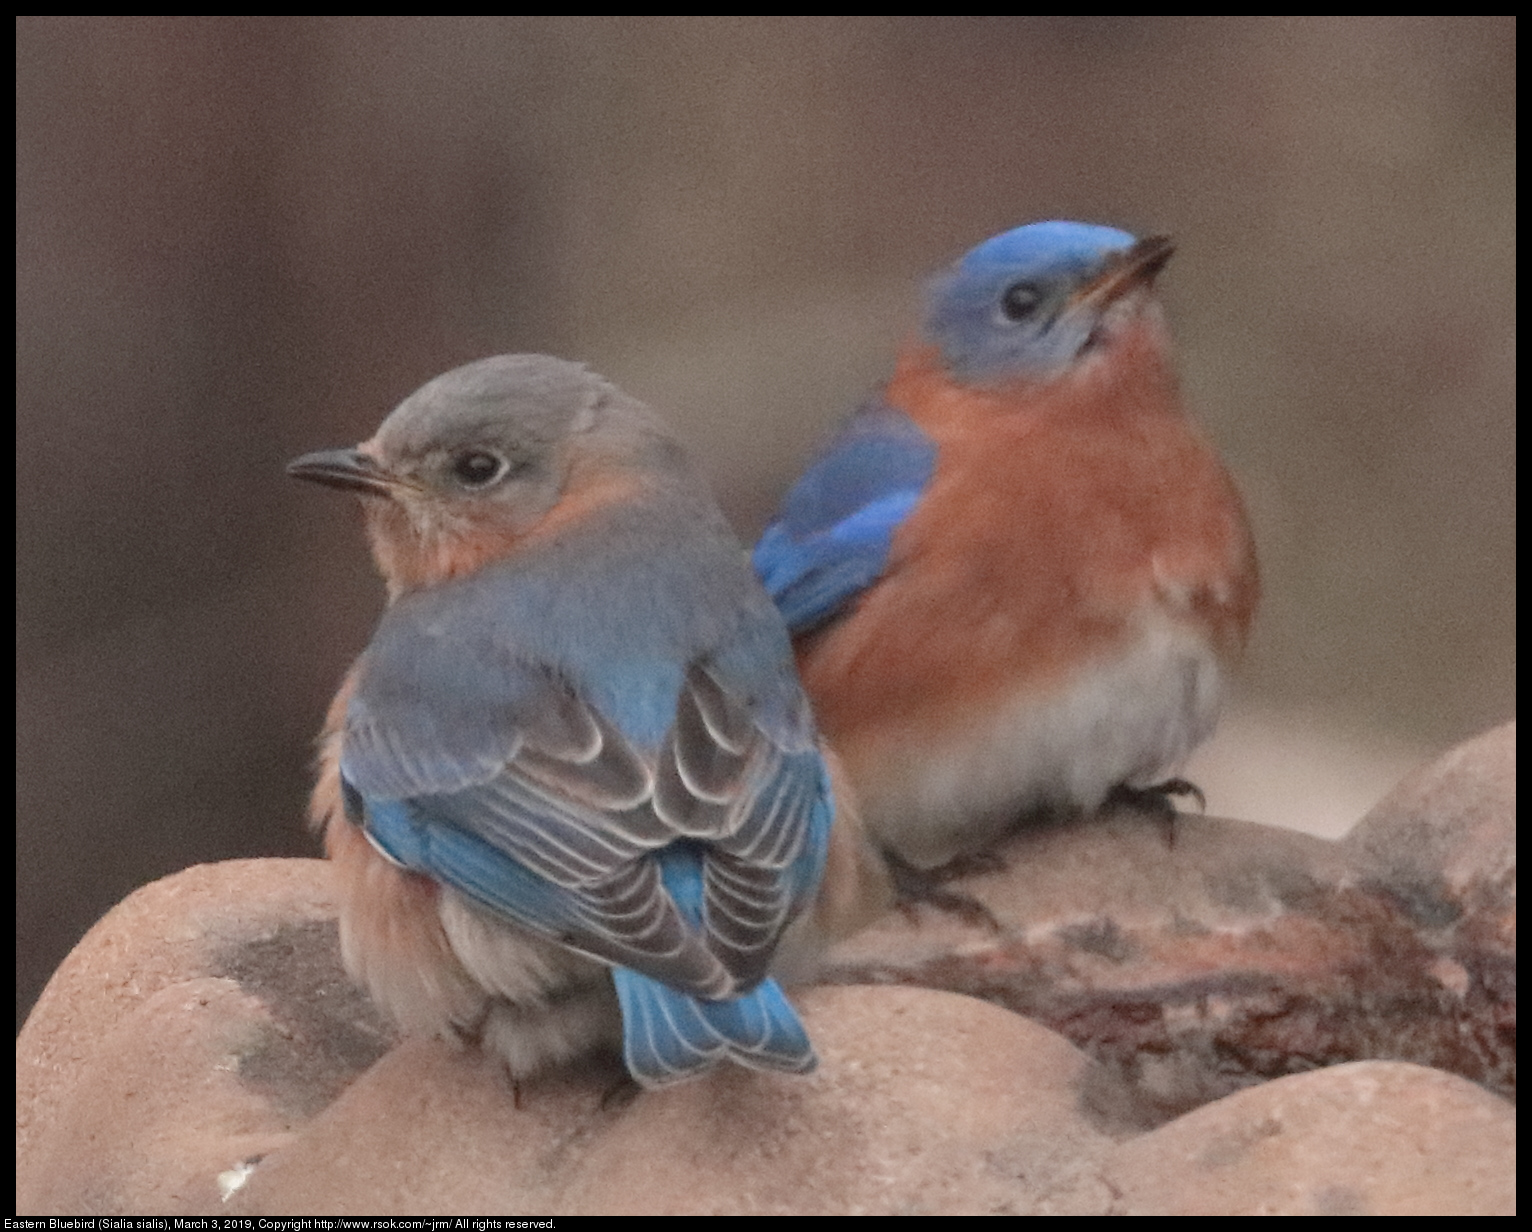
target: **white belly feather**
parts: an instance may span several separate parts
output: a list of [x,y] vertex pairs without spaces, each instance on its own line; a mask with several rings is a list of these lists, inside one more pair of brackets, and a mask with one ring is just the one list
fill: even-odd
[[933,735],[929,728],[885,735],[856,752],[853,771],[867,822],[882,841],[918,867],[932,867],[987,845],[1027,813],[1045,807],[1097,808],[1116,785],[1147,786],[1171,774],[1213,729],[1223,692],[1223,671],[1204,633],[1157,610],[1143,619],[1140,635],[1126,652],[1078,670],[1067,683],[1048,692],[1031,688]]

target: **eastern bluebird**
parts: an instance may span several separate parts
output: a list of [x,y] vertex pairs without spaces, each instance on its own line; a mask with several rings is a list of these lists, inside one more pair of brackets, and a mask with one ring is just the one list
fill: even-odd
[[478,1040],[501,1055],[516,1080],[619,1041],[630,1074],[651,1087],[686,1078],[725,1058],[752,1067],[804,1073],[816,1064],[809,1038],[771,971],[806,961],[816,944],[862,924],[882,892],[882,867],[834,792],[782,621],[674,438],[647,408],[582,367],[540,355],[489,358],[438,376],[403,402],[362,446],[305,455],[288,472],[359,494],[390,605],[330,709],[311,812],[338,872],[342,953],[348,969],[405,1030]]
[[1229,668],[1242,652],[1259,594],[1252,540],[1238,493],[1216,454],[1183,414],[1166,323],[1152,284],[1173,251],[1170,241],[1072,221],[1025,225],[982,242],[933,282],[921,331],[902,349],[891,382],[859,409],[788,494],[754,550],[754,565],[793,631],[799,666],[822,731],[844,761],[868,829],[903,860],[926,869],[976,851],[1027,817],[1097,808],[1111,795],[1196,790],[1180,780],[1156,783],[1212,731]]

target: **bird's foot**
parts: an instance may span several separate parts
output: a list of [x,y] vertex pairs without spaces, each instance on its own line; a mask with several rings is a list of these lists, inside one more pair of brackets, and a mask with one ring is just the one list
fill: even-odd
[[958,855],[946,863],[936,868],[928,870],[927,874],[939,883],[980,875],[1001,873],[1006,871],[1008,866],[1005,860],[997,851],[987,850]]
[[1185,796],[1194,799],[1199,812],[1206,813],[1206,798],[1201,789],[1189,780],[1179,777],[1175,777],[1142,788],[1122,784],[1114,787],[1107,797],[1107,805],[1125,806],[1148,814],[1162,826],[1167,848],[1173,848],[1175,844],[1175,822],[1178,812],[1173,798]]
[[955,916],[972,926],[986,928],[998,934],[1005,930],[987,906],[971,895],[945,887],[944,883],[971,873],[1003,870],[1005,866],[1000,859],[982,853],[960,857],[936,869],[920,869],[910,864],[890,850],[884,854],[894,887],[897,906],[913,923],[917,906],[925,905]]

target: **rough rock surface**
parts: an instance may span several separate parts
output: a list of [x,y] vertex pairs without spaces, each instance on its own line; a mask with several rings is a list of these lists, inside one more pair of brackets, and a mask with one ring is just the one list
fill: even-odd
[[823,1063],[808,1079],[726,1069],[661,1093],[638,1093],[606,1062],[514,1090],[482,1055],[429,1040],[396,1041],[339,968],[327,865],[318,861],[241,861],[189,869],[134,893],[92,929],[57,972],[18,1039],[18,1211],[25,1214],[648,1213],[1511,1214],[1514,1210],[1514,1107],[1497,1093],[1514,1092],[1514,728],[1498,728],[1405,781],[1339,844],[1210,818],[1179,818],[1172,834],[1132,814],[1013,837],[991,865],[948,885],[984,905],[988,919],[921,908],[888,919],[837,952],[833,985],[795,993]]
[[826,977],[846,983],[900,983],[967,993],[1027,1015],[1069,1037],[1111,1072],[1098,1094],[1129,1127],[1146,1128],[1226,1094],[1273,1078],[1354,1060],[1393,1059],[1448,1069],[1512,1098],[1515,1092],[1515,727],[1507,724],[1467,743],[1407,778],[1339,843],[1227,819],[1178,816],[1172,829],[1129,811],[1013,836],[971,873],[947,885],[981,908],[962,914],[923,907],[889,916],[838,949]]

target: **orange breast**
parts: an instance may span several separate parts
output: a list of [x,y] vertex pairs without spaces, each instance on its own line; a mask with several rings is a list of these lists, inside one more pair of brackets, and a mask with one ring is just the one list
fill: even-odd
[[356,683],[357,669],[353,667],[332,703],[321,738],[320,773],[310,803],[310,823],[324,832],[326,853],[332,864],[339,901],[342,950],[347,969],[403,1028],[425,1034],[446,1033],[453,1027],[473,1023],[482,1013],[483,994],[468,977],[451,948],[438,913],[439,888],[431,880],[390,864],[345,816],[342,804],[340,758],[346,707]]
[[799,663],[822,726],[833,743],[849,747],[863,726],[914,722],[944,725],[957,710],[1059,683],[1080,663],[1121,648],[1147,603],[1156,603],[1202,626],[1225,659],[1241,650],[1259,593],[1252,546],[1242,502],[1216,455],[1182,415],[1175,381],[1152,322],[1145,322],[1050,386],[975,391],[954,386],[928,350],[905,353],[886,398],[910,414],[939,445],[936,469],[926,495],[895,538],[887,571],[849,616],[800,642]]

